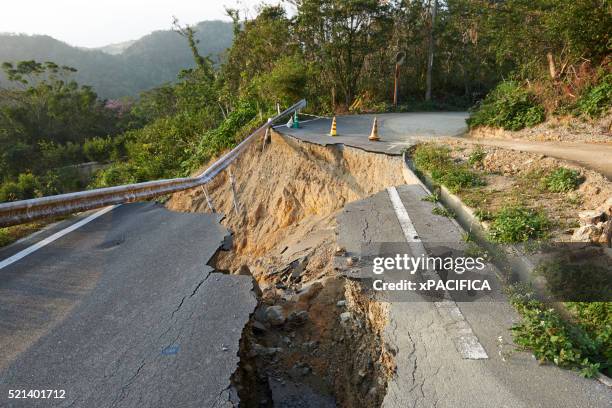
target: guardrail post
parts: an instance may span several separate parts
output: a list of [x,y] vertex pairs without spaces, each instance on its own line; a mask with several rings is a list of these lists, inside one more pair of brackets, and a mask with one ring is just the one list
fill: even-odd
[[272,124],[272,118],[268,118],[267,124],[269,125],[266,128],[265,133],[263,138],[262,149],[262,153],[265,149],[265,147],[270,141],[270,128]]
[[201,187],[203,192],[208,206],[211,212],[215,212],[212,202],[207,191],[207,189],[205,185],[202,185]]
[[281,113],[280,103],[278,102],[276,103],[277,111],[277,115],[280,115]]
[[230,181],[232,191],[234,208],[237,215],[239,214],[239,207],[235,185],[235,179],[231,171],[232,170],[228,168],[228,170]]

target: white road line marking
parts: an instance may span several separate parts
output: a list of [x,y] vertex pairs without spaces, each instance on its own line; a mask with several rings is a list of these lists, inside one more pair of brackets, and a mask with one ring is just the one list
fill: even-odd
[[75,230],[118,207],[118,205],[106,207],[105,208],[89,216],[54,234],[23,250],[12,256],[0,262],[0,270],[22,259],[32,253]]
[[[388,187],[387,190],[393,207],[407,242],[421,242],[421,241],[411,221],[406,209],[403,204],[396,188],[394,187]],[[424,253],[424,246],[423,251]]]
[[[451,337],[459,354],[465,359],[488,359],[488,355],[466,320],[455,302],[451,300],[447,300],[439,302],[433,302],[438,311],[445,319],[450,320],[452,324],[447,325]],[[421,240],[395,187],[388,187],[387,190],[390,200],[405,237],[411,248],[418,254],[426,254],[426,250]],[[440,279],[434,271],[423,271],[424,274],[429,275],[435,274],[437,279]],[[445,298],[450,299],[450,295],[445,292]]]

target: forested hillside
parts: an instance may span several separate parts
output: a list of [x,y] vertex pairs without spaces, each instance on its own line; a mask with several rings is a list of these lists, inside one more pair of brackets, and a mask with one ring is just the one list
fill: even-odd
[[[482,0],[383,2],[375,0],[296,0],[297,14],[289,17],[282,6],[263,6],[255,18],[244,20],[237,10],[227,10],[234,23],[207,22],[193,27],[175,26],[175,32],[156,32],[138,41],[119,56],[77,50],[47,38],[43,60],[54,59],[57,64],[26,62],[3,66],[15,86],[0,93],[0,166],[5,187],[1,200],[11,200],[71,190],[70,183],[51,183],[58,168],[88,160],[112,162],[109,168],[98,173],[91,186],[101,186],[188,174],[224,149],[234,146],[261,118],[269,116],[278,101],[285,107],[302,98],[308,99],[310,110],[318,113],[431,109],[473,109],[470,126],[486,125],[516,129],[537,124],[548,116],[569,115],[589,120],[608,113],[612,96],[609,47],[612,22],[611,4],[595,0],[509,0],[493,3]],[[136,104],[102,103],[95,92],[134,92],[177,78],[176,82],[144,92]],[[17,43],[42,43],[32,37],[9,37],[2,40],[2,48],[13,51],[13,59],[27,58]],[[235,39],[219,65],[206,56],[223,49],[220,43]],[[394,72],[399,80],[398,105],[393,104]],[[78,62],[76,56],[87,55],[87,65]],[[77,85],[98,83],[94,89]],[[194,67],[179,73],[184,66]]]
[[[154,32],[134,42],[121,53],[115,55],[99,50],[90,50],[71,46],[48,36],[38,35],[34,36],[22,35],[0,34],[0,62],[15,62],[24,60],[51,61],[78,69],[74,78],[78,83],[91,86],[102,98],[119,98],[125,96],[137,96],[139,92],[176,80],[176,75],[181,69],[194,67],[194,63],[188,45],[181,37],[171,30],[164,30]],[[194,27],[197,32],[196,39],[200,40],[199,48],[202,55],[212,55],[215,60],[232,44],[232,27],[230,23],[218,21],[204,21]],[[9,82],[0,73],[0,85],[7,86]]]

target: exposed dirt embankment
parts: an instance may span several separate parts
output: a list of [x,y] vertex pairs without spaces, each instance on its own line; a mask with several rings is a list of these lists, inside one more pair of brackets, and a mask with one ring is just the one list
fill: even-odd
[[[347,203],[366,197],[391,185],[403,184],[401,158],[374,154],[350,148],[323,147],[283,137],[273,133],[271,142],[262,153],[262,144],[255,143],[232,165],[240,210],[237,216],[234,211],[229,177],[227,171],[221,174],[207,186],[216,211],[227,215],[225,223],[234,234],[234,245],[232,259],[223,264],[228,269],[234,269],[245,263],[251,267],[254,259],[263,255],[270,256],[270,251],[291,235],[300,236],[301,240],[308,238],[314,230],[320,231],[333,226],[333,215]],[[187,192],[175,194],[167,205],[171,210],[209,212],[203,193],[199,188]]]
[[580,119],[572,117],[567,117],[551,118],[545,122],[533,127],[525,128],[519,131],[507,131],[500,128],[480,127],[471,131],[469,136],[478,139],[489,139],[522,140],[542,142],[581,142],[601,144],[612,144],[612,114],[608,114],[595,121],[590,122]]
[[[218,253],[215,268],[233,273],[252,274],[261,291],[260,303],[243,336],[241,365],[234,380],[244,406],[326,406],[369,407],[380,405],[393,364],[380,341],[380,334],[386,322],[385,306],[365,296],[359,284],[338,276],[332,264],[336,253],[335,216],[348,202],[364,198],[389,186],[403,184],[401,159],[337,146],[324,147],[302,142],[273,133],[270,144],[254,143],[233,166],[239,211],[235,212],[229,174],[225,172],[208,185],[208,191],[216,211],[225,214],[224,224],[233,232],[233,249]],[[174,194],[168,205],[171,210],[210,212],[202,189]]]

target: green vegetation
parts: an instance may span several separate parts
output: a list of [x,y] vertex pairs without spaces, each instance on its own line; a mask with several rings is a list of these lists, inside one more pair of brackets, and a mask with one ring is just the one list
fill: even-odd
[[544,181],[548,190],[552,192],[568,192],[573,190],[580,184],[581,180],[580,176],[578,171],[573,170],[562,167],[555,170],[547,176],[545,177]]
[[456,193],[463,189],[484,185],[483,179],[466,165],[455,163],[450,156],[450,150],[444,147],[431,144],[423,144],[417,146],[413,154],[413,158],[416,168],[420,171],[429,173],[435,182],[445,186],[451,192]]
[[455,213],[453,211],[441,206],[435,206],[432,210],[432,214],[442,216],[449,218],[453,218],[455,217]]
[[42,228],[49,222],[57,221],[60,219],[51,219],[53,220],[31,222],[31,223],[22,224],[9,227],[0,228],[0,248],[11,244],[16,241],[33,233]]
[[514,81],[501,82],[491,93],[489,93],[467,121],[470,127],[486,126],[501,127],[508,130],[519,130],[525,127],[533,126],[544,121],[545,117],[544,109],[538,102],[536,96]]
[[[593,377],[601,370],[607,369],[610,365],[609,320],[609,304],[603,303],[586,307],[580,306],[581,313],[592,317],[592,321],[598,322],[597,327],[590,326],[588,318],[584,324],[571,324],[562,319],[558,312],[539,301],[535,299],[530,291],[515,288],[510,295],[511,302],[523,319],[512,328],[515,344],[532,351],[535,357],[541,362],[551,362],[561,367],[580,369],[581,375],[588,377]],[[607,323],[607,344],[599,334],[599,324],[602,313],[608,312]]]
[[506,207],[495,214],[490,227],[489,236],[492,241],[500,243],[512,243],[525,242],[531,239],[540,239],[546,237],[546,232],[550,224],[545,214],[541,211],[537,211],[521,207]]
[[599,84],[591,87],[586,90],[577,101],[575,111],[578,114],[583,114],[592,118],[596,118],[609,111],[612,101],[612,74],[606,74]]
[[[7,77],[19,87],[0,90],[0,201],[12,201],[60,193],[85,187],[75,165],[90,160],[110,160],[112,149],[120,149],[120,138],[114,138],[127,127],[126,116],[121,111],[107,107],[90,87],[80,86],[69,78],[76,72],[73,68],[48,62],[23,61],[17,64],[4,63],[2,67]],[[119,158],[119,153],[112,158]]]
[[486,153],[483,148],[479,144],[472,152],[469,156],[468,159],[468,163],[472,166],[482,163],[482,162],[486,156]]
[[572,261],[561,246],[561,252],[557,259],[546,261],[538,265],[535,271],[536,276],[544,276],[549,292],[556,298],[561,300],[563,306],[570,315],[565,317],[556,310],[548,308],[544,303],[534,300],[532,293],[524,288],[512,291],[511,300],[523,318],[522,322],[513,328],[516,343],[532,350],[540,361],[550,361],[562,367],[579,368],[584,376],[594,376],[599,371],[608,372],[612,364],[612,302],[600,301],[609,299],[611,295],[609,285],[611,274],[607,257],[599,258],[588,257]]
[[439,201],[439,195],[437,192],[433,192],[435,193],[430,194],[425,197],[422,198],[421,201],[425,201],[435,203]]

